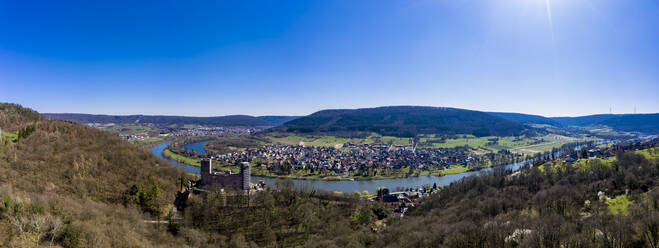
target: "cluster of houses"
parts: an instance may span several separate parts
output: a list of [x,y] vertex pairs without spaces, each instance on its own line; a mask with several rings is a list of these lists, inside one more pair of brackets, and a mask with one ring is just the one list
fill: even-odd
[[220,136],[239,135],[250,134],[260,130],[255,128],[249,127],[203,127],[201,128],[186,128],[174,130],[171,134],[173,136]]
[[590,149],[586,149],[577,151],[571,154],[566,157],[565,162],[576,162],[580,160],[581,159],[586,159],[603,158],[605,159],[614,156],[617,150],[615,147],[607,147],[609,148],[601,149],[596,148]]
[[400,217],[407,215],[409,210],[415,207],[415,205],[420,199],[428,196],[439,191],[439,189],[436,185],[433,187],[424,187],[416,189],[411,189],[403,191],[389,193],[388,189],[383,189],[379,190],[377,195],[369,200],[383,204],[391,209],[394,213],[396,215]]
[[221,155],[217,155],[213,158],[231,165],[243,161],[249,161],[255,164],[269,167],[278,166],[288,166],[294,169],[331,170],[337,173],[344,173],[366,167],[399,169],[410,166],[421,169],[427,166],[437,168],[447,167],[452,165],[468,163],[480,159],[464,147],[449,148],[415,149],[410,146],[382,145],[378,144],[345,144],[342,148],[328,147],[280,145],[269,145]]

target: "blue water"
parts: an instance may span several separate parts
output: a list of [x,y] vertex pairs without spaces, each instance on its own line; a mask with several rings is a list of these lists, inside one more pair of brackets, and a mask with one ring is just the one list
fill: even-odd
[[204,148],[205,144],[209,141],[205,141],[201,142],[191,143],[186,145],[180,146],[184,149],[193,151],[199,154],[203,155],[207,154],[206,150]]
[[[300,189],[310,191],[315,189],[318,190],[335,191],[339,192],[350,193],[357,191],[361,192],[365,191],[372,192],[376,192],[378,187],[386,187],[393,191],[400,187],[403,188],[417,187],[425,185],[431,185],[435,183],[438,185],[447,185],[463,178],[467,176],[476,175],[489,172],[493,168],[487,168],[482,170],[453,174],[442,176],[426,176],[403,178],[370,180],[348,181],[300,180],[302,179],[292,179],[294,185]],[[154,147],[150,149],[150,152],[157,156],[166,160],[175,165],[183,168],[188,172],[194,174],[200,174],[200,168],[175,161],[162,156],[162,151],[172,142],[166,142]],[[277,179],[264,177],[252,176],[251,179],[252,183],[256,183],[262,180],[268,185],[274,185]],[[527,163],[525,162],[504,165],[505,169],[517,170]],[[202,141],[197,143],[189,144],[203,149]]]
[[174,165],[184,168],[188,173],[195,174],[200,174],[200,168],[182,163],[165,157],[163,156],[163,152],[171,142],[171,141],[163,143],[162,143],[150,149],[150,152],[156,156],[165,160]]

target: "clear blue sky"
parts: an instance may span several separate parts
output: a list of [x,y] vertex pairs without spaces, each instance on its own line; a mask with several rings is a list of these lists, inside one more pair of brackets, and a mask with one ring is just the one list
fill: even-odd
[[367,1],[188,1],[170,0],[148,1],[60,1],[0,0],[0,101],[15,102],[43,112],[65,112],[119,114],[166,114],[196,116],[236,114],[263,115],[267,114],[300,115],[328,108],[352,108],[391,105],[421,105],[454,107],[488,111],[505,111],[557,116],[569,116],[609,112],[611,106],[614,113],[647,112],[659,112],[659,0],[489,0]]

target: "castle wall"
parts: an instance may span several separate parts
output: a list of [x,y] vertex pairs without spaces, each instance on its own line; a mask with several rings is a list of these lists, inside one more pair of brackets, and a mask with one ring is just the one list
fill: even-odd
[[241,190],[250,190],[250,172],[249,163],[241,163],[241,172],[237,174],[214,173],[212,170],[212,165],[210,160],[201,160],[201,183],[203,187],[216,187],[228,189]]
[[206,181],[202,179],[202,185],[212,185],[213,187],[230,188],[241,190],[243,185],[243,176],[240,174],[232,174],[230,175],[210,175],[206,177]]

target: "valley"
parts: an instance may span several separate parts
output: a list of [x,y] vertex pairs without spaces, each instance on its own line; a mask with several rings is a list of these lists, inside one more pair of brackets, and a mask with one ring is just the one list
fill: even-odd
[[[6,201],[0,208],[0,222],[10,223],[14,218],[51,218],[39,229],[11,226],[0,229],[10,244],[57,244],[69,247],[73,244],[100,245],[116,242],[147,244],[223,244],[245,240],[268,247],[273,242],[291,246],[359,240],[364,235],[374,238],[373,243],[359,246],[379,246],[389,244],[402,247],[424,241],[418,240],[403,244],[385,238],[411,229],[426,216],[436,219],[430,208],[454,209],[445,205],[436,205],[453,197],[454,192],[477,180],[488,180],[492,177],[523,178],[540,173],[548,174],[598,171],[618,165],[657,163],[656,136],[619,136],[627,139],[606,140],[611,137],[568,131],[535,130],[536,136],[491,136],[424,134],[413,137],[400,137],[369,133],[348,137],[338,134],[313,134],[260,131],[219,127],[187,126],[181,129],[165,129],[146,124],[129,124],[88,127],[74,123],[51,120],[35,115],[18,122],[7,123],[1,120],[25,118],[25,110],[17,106],[5,105],[0,112],[3,143],[0,162],[6,176],[0,178],[4,188],[0,192]],[[247,200],[236,195],[221,201],[220,192],[206,189],[201,193],[189,193],[198,189],[199,160],[212,158],[216,165],[216,172],[239,173],[237,163],[247,161],[251,163],[252,196]],[[608,197],[600,203],[591,201],[588,209],[607,209],[603,212],[585,211],[591,216],[609,214],[626,218],[644,198],[636,193],[624,194],[614,190],[602,193]],[[53,179],[39,173],[14,181],[19,168],[42,169],[43,159],[19,151],[53,150],[58,162],[50,166],[64,170],[47,172]],[[17,208],[45,206],[43,202],[23,203],[16,199],[50,199],[67,195],[69,204],[55,203],[54,208],[76,213],[68,216],[57,212],[17,212]],[[314,167],[313,159],[340,164],[358,157],[369,162],[341,172]],[[100,157],[136,163],[146,158],[149,170],[98,168],[94,166],[115,166],[117,162],[104,162]],[[91,224],[101,220],[101,216],[84,220],[76,217],[96,210],[115,219],[107,229],[89,229]],[[143,230],[130,236],[131,240],[112,236],[113,232],[125,230],[115,226],[138,221]],[[642,178],[637,184],[627,180],[633,192],[646,192],[655,184]],[[473,239],[468,237],[433,241],[449,245]],[[325,213],[316,215],[327,225],[317,225],[306,211]],[[511,203],[508,212],[514,214],[518,196],[506,195]],[[64,133],[66,138],[55,143],[41,142],[46,137],[61,137]],[[82,151],[78,156],[64,155],[67,146]],[[347,232],[334,232],[331,226],[348,225]],[[91,203],[81,200],[89,197],[97,202],[92,209],[81,207]],[[631,159],[621,151],[632,151],[644,157]],[[515,230],[505,228],[500,231],[514,238]],[[449,218],[439,218],[447,226],[456,226]],[[515,238],[514,243],[527,244],[531,239]],[[226,241],[212,240],[213,235],[221,235]],[[221,206],[210,212],[201,210],[212,206]],[[542,214],[530,221],[545,221]],[[101,139],[109,142],[88,147]],[[104,187],[88,185],[99,180]],[[85,137],[95,137],[96,142],[88,142]],[[284,218],[291,215],[303,222]],[[142,155],[128,155],[131,149]],[[154,156],[144,155],[146,147]],[[523,182],[513,178],[510,185]],[[575,155],[577,162],[566,162]],[[226,207],[246,204],[250,207]],[[167,224],[167,231],[157,226]],[[529,229],[533,235],[541,230]],[[116,157],[118,152],[129,157]],[[277,156],[291,159],[277,160]],[[525,225],[515,221],[514,226]],[[191,233],[204,233],[203,237]],[[646,238],[634,242],[647,242]]]
[[0,248],[459,248],[659,248],[659,31],[658,1],[477,0],[439,1],[362,0],[358,1],[84,1],[0,1]]
[[[89,125],[112,132],[140,146],[149,147],[168,141],[173,141],[163,152],[164,156],[179,162],[198,167],[202,158],[214,158],[219,162],[217,170],[238,172],[235,164],[241,161],[248,161],[255,165],[251,173],[256,176],[279,178],[319,180],[375,180],[427,176],[441,176],[514,163],[554,151],[565,145],[635,137],[633,133],[609,130],[605,135],[597,129],[590,130],[567,128],[558,122],[545,117],[511,113],[493,113],[502,118],[494,120],[511,122],[520,121],[528,124],[520,124],[525,130],[522,136],[476,136],[472,134],[430,133],[420,133],[412,137],[384,135],[374,132],[354,130],[323,131],[311,133],[282,131],[290,123],[306,123],[305,117],[276,117],[288,121],[276,127],[205,126],[190,117],[176,119],[192,121],[178,128],[159,125],[155,123],[129,124],[97,123]],[[424,111],[431,111],[434,120],[449,119],[462,115],[489,121],[489,114],[442,108],[430,108],[405,106],[369,109],[363,110],[364,116],[341,110],[329,113],[351,113],[348,118],[356,124],[361,117],[367,125],[383,125],[387,122],[417,123],[416,119],[425,119]],[[203,154],[185,147],[191,144],[205,148]],[[419,128],[398,123],[400,129],[410,130]],[[400,110],[417,111],[410,115],[405,114]],[[442,116],[444,110],[449,115]],[[342,122],[334,121],[334,126]],[[315,118],[319,114],[311,114]],[[321,116],[326,114],[321,110]]]

